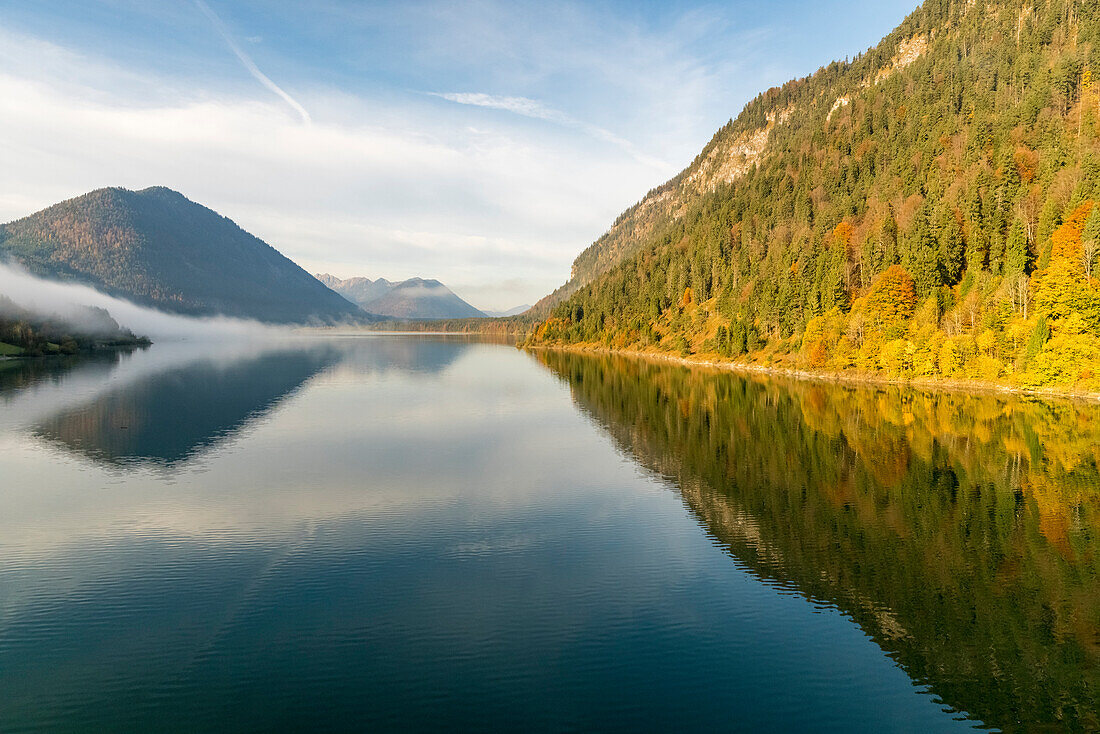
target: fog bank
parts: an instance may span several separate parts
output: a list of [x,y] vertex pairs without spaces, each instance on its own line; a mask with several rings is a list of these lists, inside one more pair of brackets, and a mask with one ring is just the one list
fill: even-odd
[[46,319],[59,317],[70,322],[82,307],[91,306],[104,309],[125,329],[159,342],[189,340],[232,340],[277,337],[290,334],[289,328],[269,325],[243,319],[222,316],[208,317],[194,317],[167,313],[104,294],[89,286],[42,279],[32,275],[20,268],[9,263],[0,263],[0,295],[6,296],[17,305]]

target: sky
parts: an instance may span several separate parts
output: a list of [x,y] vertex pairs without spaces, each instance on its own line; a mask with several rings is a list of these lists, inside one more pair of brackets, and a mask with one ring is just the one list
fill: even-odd
[[230,218],[310,271],[345,277],[437,278],[478,308],[500,310],[535,301],[566,281],[574,257],[607,229],[619,213],[689,164],[715,131],[761,91],[867,49],[894,28],[916,5],[916,0],[807,0],[703,2],[541,1],[262,2],[249,0],[0,0],[0,221],[10,221],[95,188],[168,186]]

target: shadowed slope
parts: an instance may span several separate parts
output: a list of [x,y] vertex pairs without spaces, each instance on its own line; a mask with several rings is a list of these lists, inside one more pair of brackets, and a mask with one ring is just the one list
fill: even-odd
[[16,261],[38,277],[82,282],[115,296],[171,312],[203,316],[224,315],[277,323],[332,322],[359,318],[362,313],[279,252],[219,214],[164,186],[135,191],[117,188],[101,189],[61,203],[0,228],[0,259]]

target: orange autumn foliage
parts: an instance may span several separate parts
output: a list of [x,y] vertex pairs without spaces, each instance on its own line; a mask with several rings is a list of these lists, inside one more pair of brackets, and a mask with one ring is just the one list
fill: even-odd
[[850,243],[852,235],[853,229],[852,225],[849,222],[841,221],[834,229],[832,234],[836,242],[840,243],[846,246]]
[[1015,151],[1013,156],[1014,162],[1021,180],[1026,183],[1030,183],[1033,179],[1037,170],[1039,157],[1037,153],[1023,146],[1019,146]]
[[1070,215],[1063,224],[1056,228],[1051,237],[1051,257],[1056,258],[1067,258],[1076,261],[1080,259],[1082,244],[1082,233],[1093,206],[1092,200],[1087,200],[1077,207]]

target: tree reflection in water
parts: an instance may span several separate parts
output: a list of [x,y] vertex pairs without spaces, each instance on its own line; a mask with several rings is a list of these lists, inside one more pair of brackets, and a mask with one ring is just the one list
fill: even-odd
[[1100,406],[1070,402],[1046,402],[1023,397],[920,392],[899,387],[869,388],[739,375],[660,364],[629,358],[541,351],[537,358],[571,387],[574,401],[612,436],[624,453],[675,483],[692,511],[736,560],[764,578],[836,607],[848,614],[919,683],[926,685],[947,705],[1004,730],[1031,731],[1045,726],[1100,729]]

